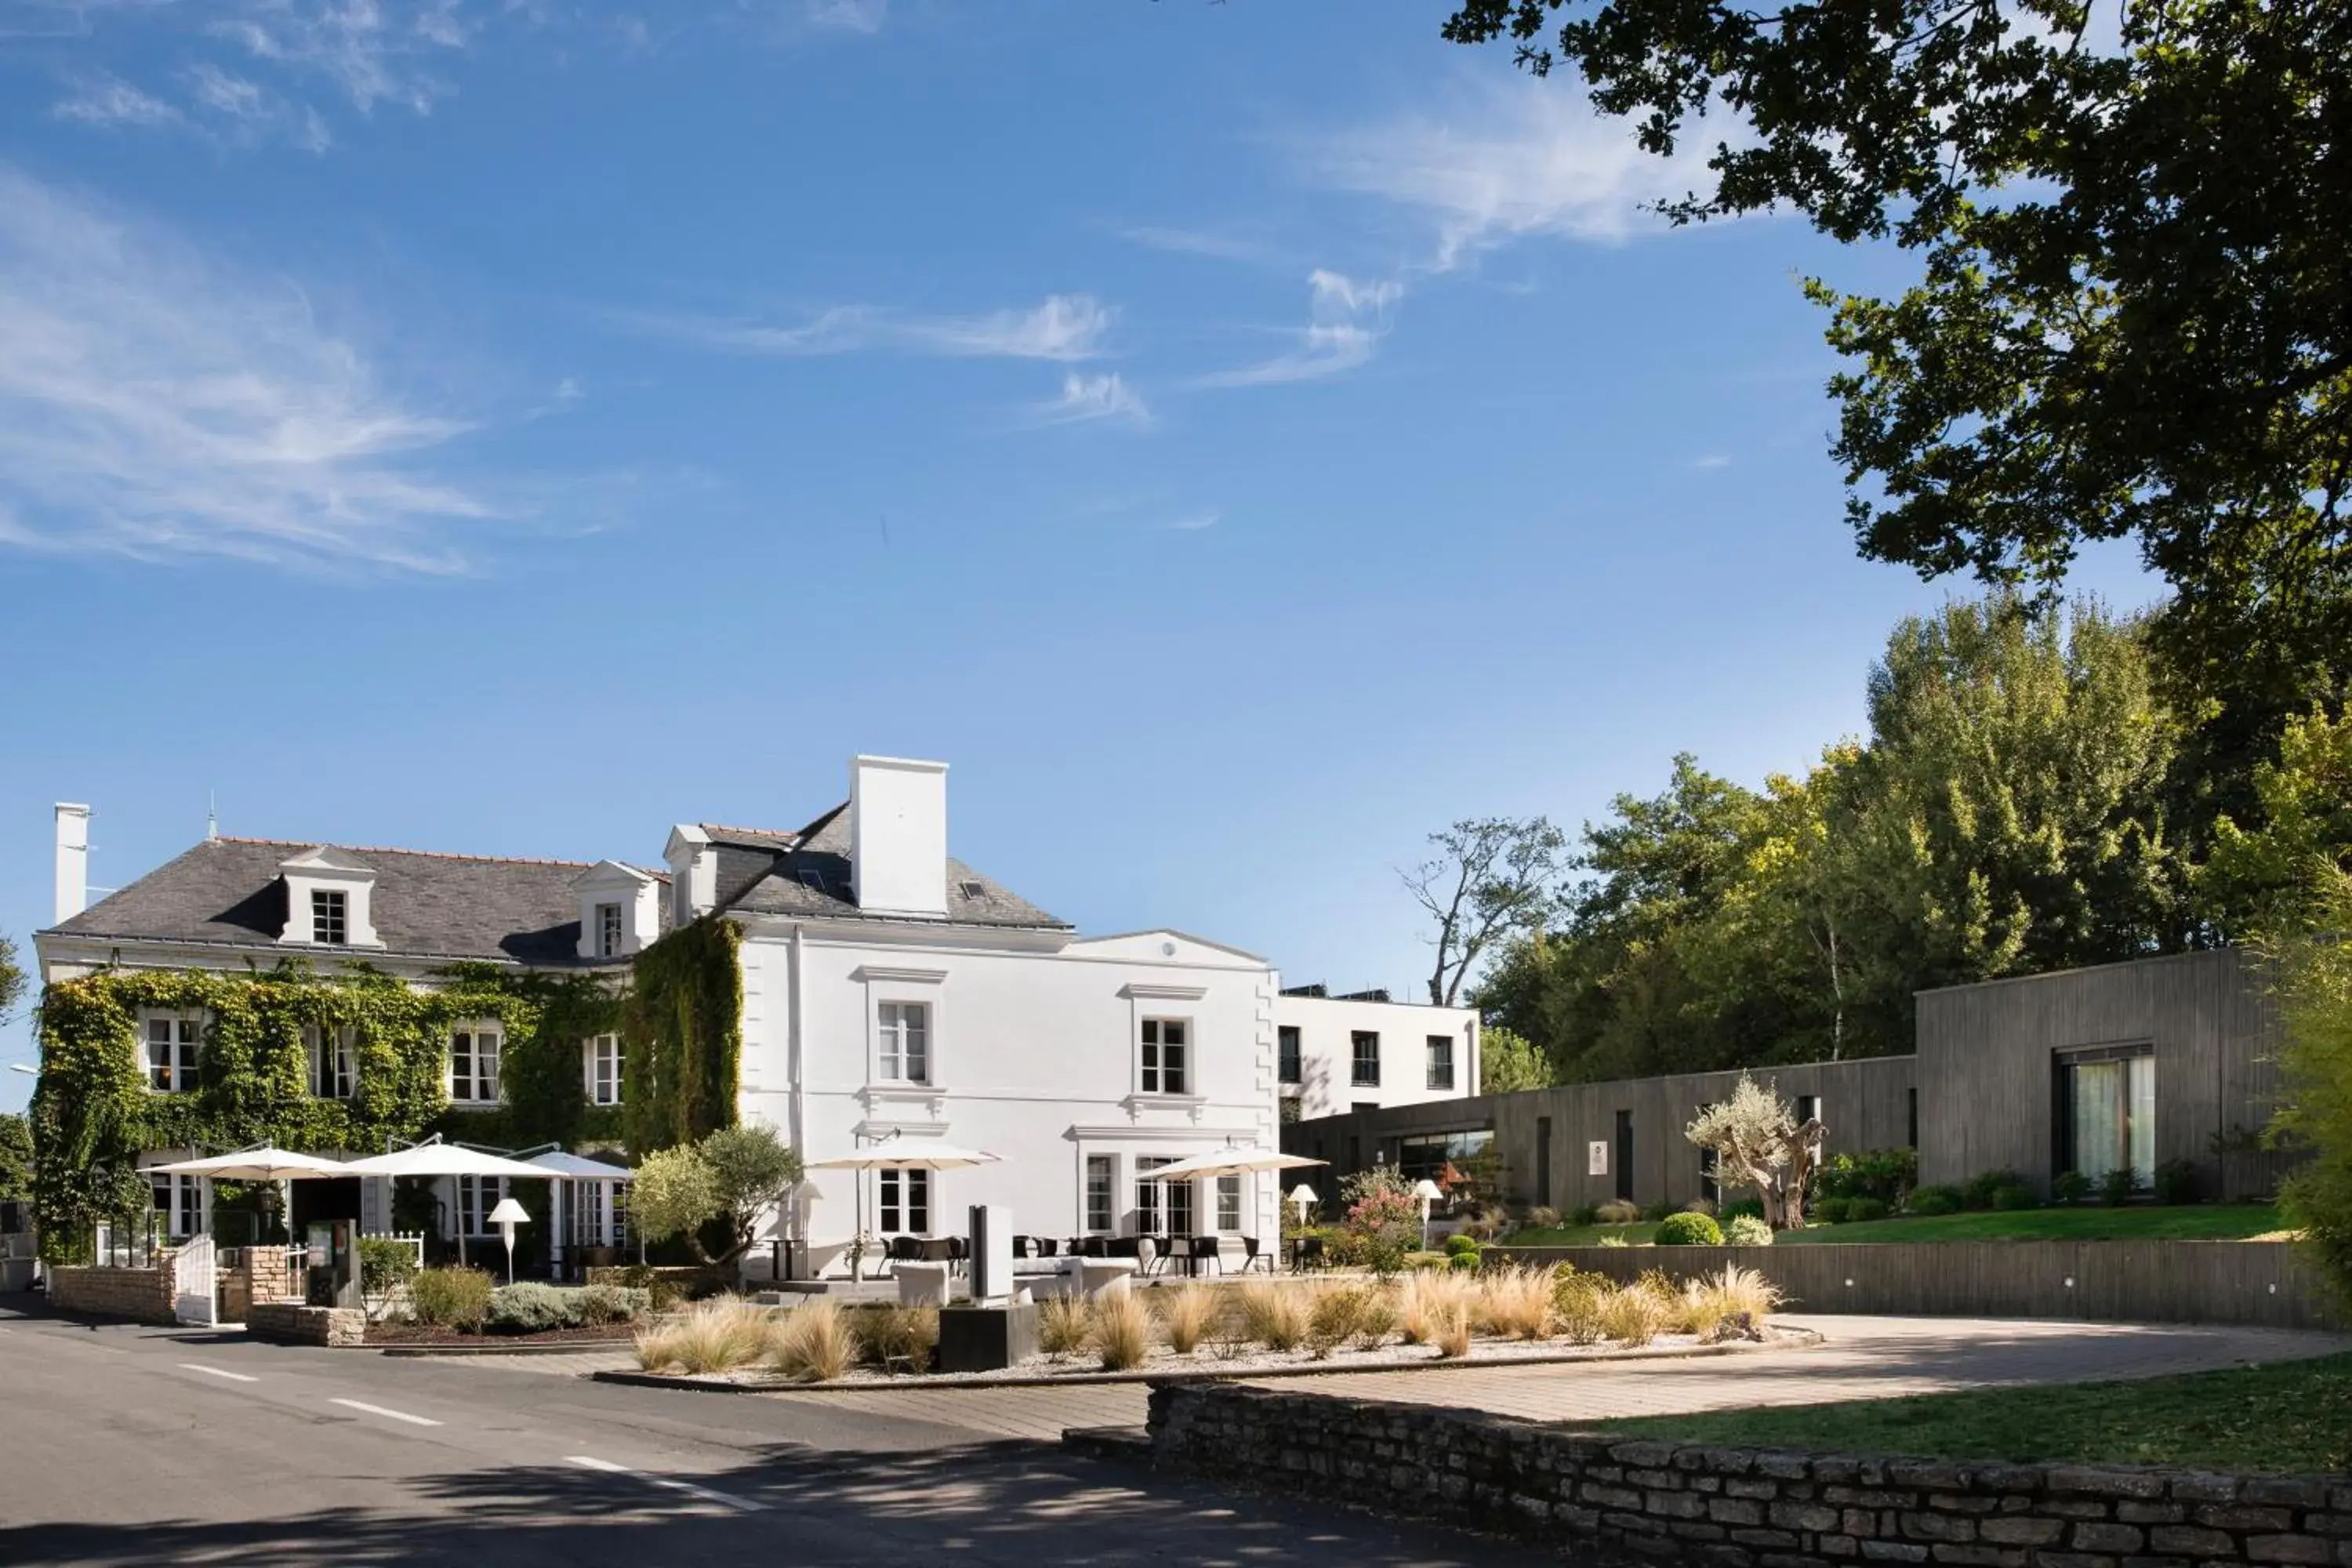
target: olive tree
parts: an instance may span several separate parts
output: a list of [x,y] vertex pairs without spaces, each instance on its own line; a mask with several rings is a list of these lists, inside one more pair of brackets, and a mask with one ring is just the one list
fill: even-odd
[[1775,1231],[1802,1227],[1805,1196],[1825,1129],[1818,1117],[1799,1122],[1791,1108],[1773,1090],[1743,1073],[1729,1099],[1703,1109],[1685,1130],[1691,1143],[1717,1152],[1720,1179],[1754,1187],[1763,1204],[1765,1219]]
[[[632,1213],[640,1234],[650,1242],[680,1236],[698,1260],[708,1267],[730,1263],[751,1247],[760,1217],[783,1202],[805,1173],[800,1154],[766,1126],[739,1126],[716,1130],[697,1143],[656,1152],[635,1168]],[[702,1229],[715,1221],[725,1225],[726,1248],[715,1256],[704,1246]]]

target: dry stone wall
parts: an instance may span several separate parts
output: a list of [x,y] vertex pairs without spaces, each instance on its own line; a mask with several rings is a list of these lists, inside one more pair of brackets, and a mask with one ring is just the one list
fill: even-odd
[[245,1325],[249,1335],[278,1342],[341,1347],[360,1345],[364,1342],[365,1312],[354,1308],[315,1308],[293,1302],[254,1302],[248,1309]]
[[148,1268],[53,1267],[49,1271],[48,1302],[57,1310],[79,1315],[165,1324],[175,1322],[175,1271],[168,1262],[161,1267]]
[[1613,1439],[1475,1413],[1224,1384],[1159,1384],[1151,1390],[1150,1424],[1153,1464],[1180,1471],[1274,1487],[1622,1560],[1683,1559],[1733,1568],[1859,1568],[1864,1564],[1951,1564],[1958,1568],[2233,1568],[2239,1564],[2352,1568],[2352,1477],[2259,1478],[2151,1469],[1829,1457]]

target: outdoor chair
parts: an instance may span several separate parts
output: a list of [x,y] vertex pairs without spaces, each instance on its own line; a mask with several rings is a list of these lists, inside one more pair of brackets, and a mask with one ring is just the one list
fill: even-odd
[[908,1236],[898,1236],[888,1238],[884,1256],[886,1260],[892,1265],[906,1262],[922,1261],[925,1255],[920,1238]]
[[1164,1273],[1172,1262],[1181,1262],[1183,1266],[1183,1271],[1188,1274],[1192,1273],[1192,1238],[1186,1237],[1175,1237],[1168,1239],[1155,1249],[1157,1254],[1146,1269],[1148,1273]]
[[1317,1237],[1303,1237],[1295,1243],[1293,1260],[1293,1272],[1304,1272],[1313,1269],[1319,1270],[1326,1262],[1323,1238]]
[[1049,1237],[1039,1237],[1034,1238],[1038,1258],[1052,1258],[1056,1256],[1058,1244],[1055,1238]]
[[1220,1277],[1223,1274],[1222,1237],[1214,1236],[1191,1237],[1189,1251],[1188,1272],[1197,1274],[1207,1265],[1213,1264]]
[[1016,1234],[1012,1238],[1012,1254],[1015,1259],[1026,1259],[1033,1257],[1033,1238],[1027,1236]]
[[1252,1267],[1263,1261],[1269,1275],[1274,1272],[1274,1259],[1272,1254],[1262,1251],[1260,1240],[1255,1237],[1243,1237],[1241,1240],[1244,1255],[1240,1272],[1246,1273]]

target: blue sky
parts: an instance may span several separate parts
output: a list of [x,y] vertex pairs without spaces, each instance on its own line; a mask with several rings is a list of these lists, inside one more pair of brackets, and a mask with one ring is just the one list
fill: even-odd
[[[1948,590],[1854,558],[1826,444],[1830,356],[1799,278],[1892,288],[1903,258],[1832,247],[1782,218],[1670,232],[1639,209],[1693,176],[1640,154],[1571,88],[1439,41],[1440,3],[801,0],[648,8],[349,0],[0,0],[0,653],[11,669],[0,754],[0,929],[23,940],[49,915],[51,802],[95,805],[93,880],[124,883],[200,837],[210,795],[226,833],[490,853],[653,860],[675,819],[794,826],[838,799],[856,750],[947,758],[955,851],[1089,931],[1170,924],[1269,953],[1293,980],[1410,985],[1426,959],[1394,869],[1454,816],[1544,812],[1570,826],[1662,781],[1675,750],[1751,781],[1860,726],[1864,669],[1891,620]],[[2133,604],[2145,580],[2110,556],[2084,580]]]

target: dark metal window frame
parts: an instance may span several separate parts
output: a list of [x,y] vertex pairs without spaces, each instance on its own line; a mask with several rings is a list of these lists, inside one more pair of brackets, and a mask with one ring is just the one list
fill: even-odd
[[1377,1031],[1350,1031],[1351,1058],[1351,1074],[1350,1082],[1352,1087],[1381,1087],[1380,1035]]
[[2078,1066],[2156,1057],[2153,1039],[2054,1048],[2052,1057],[2052,1121],[2053,1173],[2062,1173],[2076,1172],[2078,1152],[2074,1145],[2075,1100],[2075,1078],[2071,1069]]

